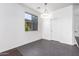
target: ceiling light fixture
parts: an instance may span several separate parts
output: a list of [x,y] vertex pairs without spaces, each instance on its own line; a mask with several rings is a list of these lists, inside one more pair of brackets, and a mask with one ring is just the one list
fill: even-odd
[[52,16],[48,13],[47,6],[49,4],[45,3],[44,2],[44,7],[45,7],[44,11],[41,15],[41,18],[50,18]]

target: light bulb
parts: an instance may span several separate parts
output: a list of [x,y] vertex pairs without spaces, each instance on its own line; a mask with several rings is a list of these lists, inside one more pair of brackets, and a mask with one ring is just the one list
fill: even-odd
[[44,14],[41,14],[41,18],[51,18],[51,14],[46,13],[42,13]]

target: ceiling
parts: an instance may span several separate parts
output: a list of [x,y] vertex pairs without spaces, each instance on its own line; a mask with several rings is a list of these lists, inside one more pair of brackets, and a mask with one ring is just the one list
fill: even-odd
[[[64,7],[71,5],[71,3],[48,3],[47,6],[48,12],[51,12]],[[38,12],[43,13],[43,12],[45,8],[44,3],[25,3],[23,4],[34,10]],[[40,7],[40,8],[39,9],[39,7]]]

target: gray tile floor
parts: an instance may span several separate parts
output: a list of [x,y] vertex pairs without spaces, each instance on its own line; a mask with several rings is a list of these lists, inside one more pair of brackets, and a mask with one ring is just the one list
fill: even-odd
[[35,42],[22,46],[17,48],[22,54],[24,56],[79,56],[79,48],[78,48],[75,46],[68,45],[61,43],[60,43],[56,41],[50,40],[52,41],[44,40],[40,40]]

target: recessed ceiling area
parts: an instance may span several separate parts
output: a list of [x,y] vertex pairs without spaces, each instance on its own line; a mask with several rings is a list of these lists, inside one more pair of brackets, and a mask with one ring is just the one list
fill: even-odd
[[[55,11],[55,10],[66,7],[70,5],[72,5],[72,3],[47,3],[47,8],[49,12]],[[34,9],[34,10],[39,12],[42,13],[44,11],[45,7],[44,3],[25,3],[23,4],[29,7],[29,8]]]

